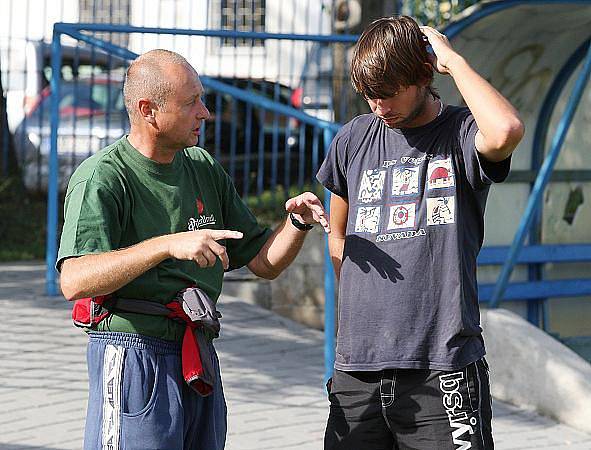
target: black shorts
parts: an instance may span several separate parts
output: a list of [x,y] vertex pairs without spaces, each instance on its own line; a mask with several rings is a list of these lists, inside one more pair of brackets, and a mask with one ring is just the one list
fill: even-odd
[[389,369],[373,372],[345,372],[336,370],[333,377],[327,386],[329,390],[330,410],[325,437],[325,450],[401,450],[406,449],[429,450],[465,450],[470,449],[489,450],[494,448],[491,426],[492,417],[488,367],[484,358],[460,370],[450,372],[442,371],[405,369]]

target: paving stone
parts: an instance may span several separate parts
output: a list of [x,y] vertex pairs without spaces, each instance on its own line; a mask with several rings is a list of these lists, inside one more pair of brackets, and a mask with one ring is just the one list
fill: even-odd
[[[87,399],[86,335],[71,325],[69,304],[63,299],[44,296],[44,266],[29,263],[0,265],[0,450],[68,450],[81,448]],[[223,319],[222,337],[217,343],[225,392],[229,411],[228,450],[321,450],[328,409],[328,405],[323,384],[323,335],[263,309],[230,297],[224,297],[220,302]],[[497,449],[505,450],[535,448],[591,450],[591,436],[514,406],[495,401],[493,425]]]

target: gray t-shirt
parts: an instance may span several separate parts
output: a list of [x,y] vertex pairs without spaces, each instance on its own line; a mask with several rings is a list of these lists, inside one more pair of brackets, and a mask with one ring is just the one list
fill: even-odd
[[466,108],[447,106],[440,116],[425,126],[404,130],[390,129],[373,114],[359,116],[343,126],[333,141],[326,159],[316,177],[327,189],[349,201],[349,209],[339,289],[339,320],[335,368],[346,371],[404,368],[443,370],[457,370],[482,357],[485,353],[481,332],[476,279],[476,258],[483,241],[484,229],[483,216],[490,183],[503,181],[509,173],[510,158],[498,163],[487,162],[475,149],[475,136],[478,129],[471,112]]

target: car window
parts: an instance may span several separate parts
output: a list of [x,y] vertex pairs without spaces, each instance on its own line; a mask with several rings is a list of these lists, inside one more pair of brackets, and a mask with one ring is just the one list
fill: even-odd
[[[61,98],[59,103],[60,117],[68,117],[73,115],[84,116],[110,114],[116,113],[125,114],[125,108],[123,100],[122,87],[120,83],[108,83],[98,82],[93,85],[87,82],[69,83],[61,83],[60,90]],[[43,99],[33,111],[27,120],[39,120],[40,116],[45,121],[49,121],[49,117],[51,105],[51,96],[48,88],[41,94]]]

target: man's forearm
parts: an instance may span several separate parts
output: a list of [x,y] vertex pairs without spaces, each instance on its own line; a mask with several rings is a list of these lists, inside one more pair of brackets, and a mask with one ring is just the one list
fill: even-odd
[[100,254],[91,254],[68,259],[63,262],[61,269],[61,288],[66,299],[71,300],[109,294],[119,289],[150,269],[157,265],[169,256],[167,250],[166,237],[162,236],[148,240],[127,248]]
[[274,279],[294,260],[301,248],[305,239],[307,232],[299,230],[292,225],[288,220],[284,220],[277,228],[254,259],[248,265],[249,269],[258,276],[268,279]]
[[225,248],[217,242],[227,239],[240,239],[244,236],[241,232],[230,230],[217,230],[203,229],[192,231],[174,233],[152,238],[127,248],[96,255],[87,255],[65,260],[62,265],[61,285],[64,296],[69,300],[100,295],[105,295],[116,291],[159,263],[168,258],[194,261],[196,265],[202,268],[207,267],[212,267],[220,262],[226,270],[229,265],[229,259]]
[[489,83],[472,68],[463,57],[457,55],[448,62],[448,68],[458,89],[472,113],[485,142],[483,154],[491,161],[500,161],[509,156],[523,135],[523,125],[515,108]]

